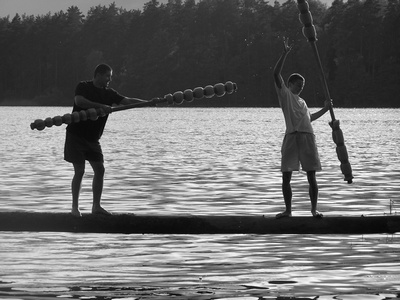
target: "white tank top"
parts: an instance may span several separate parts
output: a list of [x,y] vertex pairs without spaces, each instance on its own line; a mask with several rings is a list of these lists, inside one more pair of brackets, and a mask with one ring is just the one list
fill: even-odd
[[286,126],[286,130],[285,134],[296,132],[296,131],[301,132],[314,133],[311,123],[311,117],[310,112],[306,103],[302,98],[298,95],[293,94],[286,86],[282,81],[282,88],[280,89],[275,85],[278,96],[280,106],[282,109],[284,115]]

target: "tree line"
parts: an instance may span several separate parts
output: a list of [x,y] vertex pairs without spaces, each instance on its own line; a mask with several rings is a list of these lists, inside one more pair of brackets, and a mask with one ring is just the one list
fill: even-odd
[[[125,10],[115,5],[92,7],[85,16],[75,5],[53,14],[8,16],[0,19],[0,105],[71,105],[76,84],[80,81],[92,78],[94,67],[101,62],[109,63],[115,72],[111,86],[124,95],[146,99],[189,88],[229,81],[237,83],[238,91],[232,95],[193,102],[190,106],[251,106],[274,107],[278,105],[273,80],[272,71],[283,49],[281,37],[289,37],[294,46],[286,62],[283,72],[285,79],[292,72],[299,72],[306,77],[306,86],[302,95],[311,106],[322,106],[324,98],[319,70],[312,49],[301,31],[303,25],[299,22],[297,4],[294,0],[282,3],[259,0],[170,0],[165,4],[152,0],[145,4],[142,10]],[[400,83],[400,0],[335,0],[329,8],[318,0],[308,0],[317,32],[317,45],[330,91],[336,107],[399,107],[398,90]]]

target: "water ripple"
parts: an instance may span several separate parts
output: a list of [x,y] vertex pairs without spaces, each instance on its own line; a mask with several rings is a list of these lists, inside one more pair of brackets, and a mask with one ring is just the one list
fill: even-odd
[[[188,299],[255,299],[314,295],[321,299],[369,299],[394,299],[400,292],[399,235],[342,236],[332,235],[197,235],[112,235],[94,234],[3,232],[0,236],[0,297],[17,298],[36,297],[109,299],[110,294],[115,298]],[[280,109],[249,108],[233,109],[176,109],[158,108],[126,111],[111,115],[102,143],[106,159],[106,175],[103,204],[112,211],[146,214],[204,214],[208,215],[261,214],[272,216],[283,208],[280,167],[280,146],[283,138],[284,124]],[[319,208],[327,215],[368,215],[400,212],[400,111],[395,109],[337,109],[353,169],[354,183],[350,185],[343,181],[326,115],[314,124],[323,170],[317,176],[320,189]],[[70,108],[23,108],[3,107],[0,113],[2,168],[0,175],[0,197],[3,211],[23,210],[65,212],[71,207],[70,182],[72,175],[71,166],[63,160],[64,127],[33,131],[28,128],[32,118],[43,118],[68,112]],[[295,215],[309,215],[308,184],[304,172],[295,172],[293,176],[293,207]],[[90,211],[92,171],[87,167],[80,200],[83,212]]]

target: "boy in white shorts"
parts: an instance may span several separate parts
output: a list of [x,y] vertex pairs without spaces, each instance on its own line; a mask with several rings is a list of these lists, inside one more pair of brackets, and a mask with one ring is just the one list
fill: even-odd
[[299,95],[304,88],[305,80],[300,74],[295,73],[291,75],[288,80],[288,85],[286,86],[281,74],[282,69],[287,55],[294,45],[288,45],[288,39],[283,38],[284,46],[283,52],[274,69],[274,78],[276,90],[278,95],[279,103],[284,115],[286,127],[285,135],[282,146],[282,158],[281,162],[282,180],[282,190],[286,207],[285,211],[276,215],[276,218],[289,217],[292,215],[291,205],[292,201],[291,177],[293,171],[298,171],[301,165],[303,170],[307,172],[307,177],[309,184],[309,194],[311,202],[311,212],[313,216],[319,218],[323,216],[317,209],[318,193],[318,185],[316,179],[316,171],[321,171],[321,165],[315,140],[314,132],[312,127],[311,122],[319,118],[328,111],[333,101],[325,101],[325,106],[318,112],[311,114],[306,103]]

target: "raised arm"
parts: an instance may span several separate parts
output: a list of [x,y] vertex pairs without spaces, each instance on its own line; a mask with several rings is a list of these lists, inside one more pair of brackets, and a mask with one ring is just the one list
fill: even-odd
[[274,78],[275,82],[278,87],[278,88],[282,88],[283,79],[281,75],[281,72],[287,55],[291,50],[293,46],[288,44],[289,42],[288,38],[285,38],[284,36],[283,41],[284,43],[283,52],[280,57],[274,68]]

